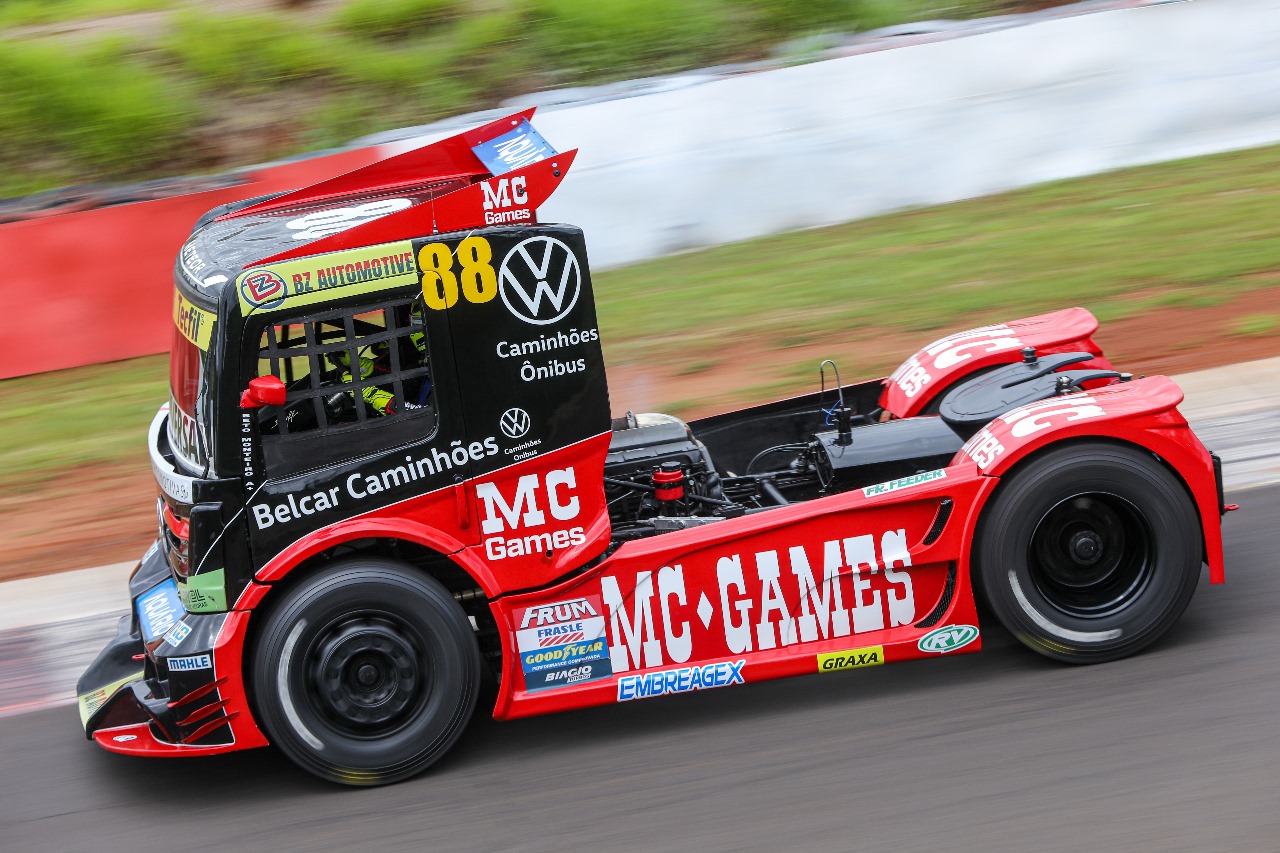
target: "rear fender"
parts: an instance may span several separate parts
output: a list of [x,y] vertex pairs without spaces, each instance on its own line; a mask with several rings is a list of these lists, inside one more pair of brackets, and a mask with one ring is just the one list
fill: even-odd
[[1109,439],[1130,444],[1155,453],[1184,483],[1200,515],[1205,553],[1212,583],[1222,583],[1224,576],[1220,507],[1212,458],[1176,407],[1184,399],[1181,389],[1168,377],[1157,376],[1039,401],[1006,413],[977,432],[961,449],[952,464],[971,459],[985,475],[1000,477],[1030,456],[1051,445],[1079,438]]
[[901,365],[886,381],[878,405],[900,419],[921,414],[929,403],[964,377],[989,366],[1019,361],[1023,347],[1034,347],[1039,355],[1066,352],[1088,352],[1098,357],[1075,367],[1082,368],[1113,369],[1091,337],[1098,327],[1097,319],[1085,308],[1072,308],[1014,321],[972,329],[945,337],[923,348]]

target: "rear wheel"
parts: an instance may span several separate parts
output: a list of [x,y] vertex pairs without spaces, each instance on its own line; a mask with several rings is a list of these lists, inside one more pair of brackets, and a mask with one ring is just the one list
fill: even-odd
[[474,709],[480,678],[480,657],[472,628],[464,611],[440,583],[401,564],[386,560],[366,559],[341,562],[308,578],[288,593],[268,614],[253,655],[252,680],[260,720],[272,742],[303,768],[324,778],[350,785],[377,785],[398,781],[419,773],[446,752],[462,732]]
[[983,520],[975,549],[976,581],[987,604],[1005,626],[1026,645],[1050,657],[1074,663],[1100,662],[1130,655],[1163,635],[1184,611],[1198,582],[1202,549],[1197,512],[1179,481],[1147,453],[1119,445],[1083,444],[1050,451],[1028,463],[1001,486]]

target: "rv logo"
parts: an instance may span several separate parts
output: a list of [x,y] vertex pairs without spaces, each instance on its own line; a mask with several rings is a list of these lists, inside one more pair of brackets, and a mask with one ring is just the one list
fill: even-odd
[[540,236],[529,238],[516,245],[506,256],[499,271],[499,291],[504,304],[515,317],[533,325],[548,325],[563,319],[575,306],[581,291],[581,269],[574,253],[566,244],[552,237]]
[[923,652],[943,654],[960,648],[967,645],[977,639],[979,635],[978,629],[974,626],[961,624],[942,627],[934,630],[927,634],[918,641],[918,648]]
[[528,412],[520,408],[512,408],[504,412],[500,419],[500,426],[503,433],[511,439],[517,439],[523,436],[529,431],[531,420]]

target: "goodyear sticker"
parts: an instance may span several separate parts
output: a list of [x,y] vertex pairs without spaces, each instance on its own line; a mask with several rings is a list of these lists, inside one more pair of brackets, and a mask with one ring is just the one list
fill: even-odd
[[830,672],[884,664],[884,651],[882,646],[870,647],[818,654],[816,658],[819,672]]
[[526,681],[526,689],[530,691],[595,681],[612,675],[609,648],[604,637],[605,629],[602,604],[598,595],[531,606],[515,613],[520,627],[516,632],[517,644]]
[[211,340],[212,330],[216,317],[214,313],[199,307],[185,298],[181,292],[175,289],[174,310],[174,321],[179,331],[202,351],[207,351]]
[[245,271],[237,279],[236,285],[242,312],[271,311],[318,303],[341,297],[378,291],[405,285],[416,285],[419,281],[411,243],[407,240],[282,262]]

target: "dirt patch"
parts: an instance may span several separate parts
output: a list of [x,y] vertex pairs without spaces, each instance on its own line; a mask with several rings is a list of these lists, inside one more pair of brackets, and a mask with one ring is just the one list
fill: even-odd
[[0,493],[0,582],[138,559],[156,536],[156,484],[148,466],[81,467],[66,474],[38,482],[25,492]]
[[[692,365],[670,357],[609,367],[611,397],[615,412],[661,410],[672,404],[685,417],[701,416],[817,389],[817,363],[829,357],[841,365],[844,382],[884,374],[933,337],[993,320],[983,316],[931,336],[892,331],[872,335],[861,329],[857,340],[787,346],[780,341],[762,338],[729,343],[711,358]],[[149,469],[141,465],[80,469],[39,483],[24,493],[0,494],[0,581],[138,559],[155,536],[155,484]],[[1220,305],[1204,308],[1163,308],[1104,324],[1095,338],[1119,369],[1148,374],[1174,374],[1280,355],[1280,324],[1274,332],[1264,322],[1250,326],[1244,318],[1274,315],[1280,322],[1280,286],[1252,292]]]

